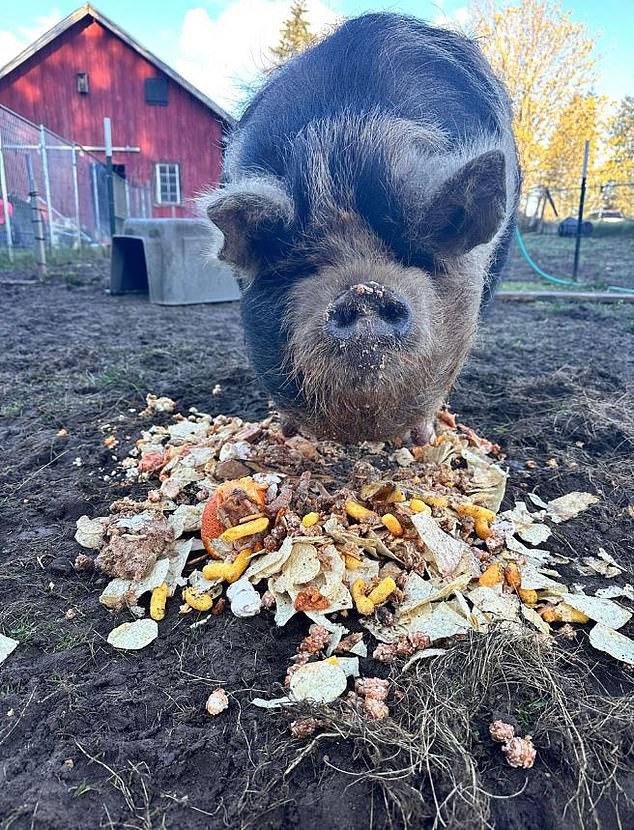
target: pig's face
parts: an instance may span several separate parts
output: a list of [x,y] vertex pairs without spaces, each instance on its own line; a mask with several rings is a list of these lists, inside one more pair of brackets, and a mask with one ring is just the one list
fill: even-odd
[[286,406],[292,418],[309,426],[313,432],[334,437],[341,441],[374,440],[395,437],[416,426],[425,433],[452,384],[468,350],[476,327],[481,291],[472,281],[467,295],[460,280],[446,274],[442,284],[423,269],[402,267],[386,259],[368,258],[326,268],[295,285],[289,293],[284,325],[287,333],[285,369],[301,393],[298,406],[289,401]]
[[400,202],[396,217],[389,215],[389,206],[357,211],[334,206],[298,226],[295,202],[278,183],[260,180],[235,183],[209,199],[208,216],[225,234],[224,256],[237,266],[243,286],[242,314],[251,361],[260,380],[288,419],[318,435],[348,441],[387,439],[416,427],[423,438],[462,366],[475,332],[486,272],[494,245],[489,244],[498,230],[505,213],[504,156],[491,151],[459,167],[436,190],[435,198],[414,218]]

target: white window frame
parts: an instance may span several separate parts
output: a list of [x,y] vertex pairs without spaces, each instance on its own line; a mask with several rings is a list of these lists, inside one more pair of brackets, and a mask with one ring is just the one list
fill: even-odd
[[[155,182],[156,204],[161,205],[181,205],[181,190],[180,163],[159,162],[154,164],[155,174]],[[163,193],[161,183],[161,175],[163,171],[169,179],[175,172],[176,199],[167,198],[163,198],[165,194]],[[167,188],[171,192],[171,184],[168,180]]]

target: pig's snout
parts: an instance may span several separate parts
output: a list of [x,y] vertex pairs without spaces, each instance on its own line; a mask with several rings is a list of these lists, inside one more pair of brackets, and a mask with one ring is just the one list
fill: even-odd
[[351,343],[381,343],[388,347],[397,345],[407,336],[412,326],[412,308],[405,298],[392,289],[373,281],[353,285],[328,306],[326,313],[326,332],[341,346]]

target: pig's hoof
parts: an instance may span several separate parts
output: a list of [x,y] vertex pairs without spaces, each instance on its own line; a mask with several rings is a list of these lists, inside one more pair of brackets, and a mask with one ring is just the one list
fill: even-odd
[[280,422],[282,434],[285,438],[289,438],[298,434],[299,428],[295,421],[287,416],[281,415],[280,418]]
[[425,445],[435,440],[436,436],[433,424],[429,423],[425,424],[421,424],[411,429],[411,436],[412,442],[416,445]]

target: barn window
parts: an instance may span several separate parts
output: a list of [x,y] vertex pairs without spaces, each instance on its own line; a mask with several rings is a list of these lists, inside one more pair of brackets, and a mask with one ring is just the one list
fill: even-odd
[[168,89],[167,78],[163,76],[157,77],[149,78],[145,79],[145,103],[158,106],[168,106]]
[[176,163],[157,163],[155,166],[156,200],[158,204],[180,204],[181,200],[180,171],[180,165]]
[[76,73],[76,84],[77,92],[81,94],[88,94],[89,90],[88,73],[84,72]]

